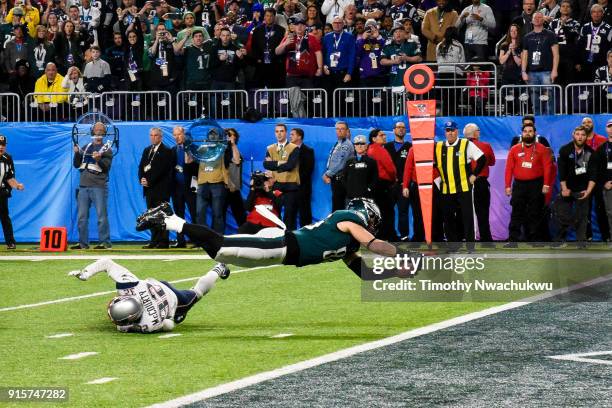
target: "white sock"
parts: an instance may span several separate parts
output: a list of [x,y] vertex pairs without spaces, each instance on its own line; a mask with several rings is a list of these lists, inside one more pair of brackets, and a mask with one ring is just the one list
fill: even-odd
[[209,271],[208,273],[200,278],[196,284],[192,289],[196,292],[198,298],[200,298],[208,293],[214,286],[216,281],[220,277],[217,273],[213,271]]
[[182,232],[183,226],[186,222],[185,220],[179,217],[175,214],[172,214],[174,215],[165,218],[164,221],[166,229],[166,230],[170,231],[174,231],[180,233]]

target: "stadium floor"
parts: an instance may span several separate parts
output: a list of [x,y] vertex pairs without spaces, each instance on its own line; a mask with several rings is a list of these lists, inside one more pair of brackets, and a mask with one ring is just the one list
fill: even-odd
[[[603,284],[527,305],[382,348],[285,376],[194,404],[189,407],[235,407],[239,406],[310,407],[386,407],[406,406],[499,407],[513,406],[528,407],[609,407],[612,389],[609,379],[612,369],[612,325],[609,319],[612,312],[612,281]],[[594,357],[611,363],[552,360],[551,356],[599,351],[610,354]]]

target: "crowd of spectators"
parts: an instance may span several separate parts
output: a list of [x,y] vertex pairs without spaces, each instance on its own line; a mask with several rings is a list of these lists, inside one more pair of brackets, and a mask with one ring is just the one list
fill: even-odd
[[[262,0],[168,0],[13,0],[0,0],[0,70],[4,72],[2,87],[23,97],[29,92],[91,92],[159,90],[163,91],[252,89],[290,87],[316,87],[331,90],[341,87],[402,86],[403,72],[412,64],[420,62],[494,62],[501,66],[501,84],[594,82],[612,80],[612,57],[609,53],[612,41],[612,9],[606,0],[359,0]],[[471,72],[472,78],[460,72],[467,84],[483,84],[491,80]],[[450,75],[456,80],[457,70],[441,70],[439,76]],[[475,91],[470,98],[486,97]],[[39,105],[52,101],[40,99]]]

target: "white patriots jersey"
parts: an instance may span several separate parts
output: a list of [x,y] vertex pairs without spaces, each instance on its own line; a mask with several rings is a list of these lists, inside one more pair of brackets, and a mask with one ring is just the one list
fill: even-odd
[[161,331],[163,326],[164,319],[173,319],[175,313],[177,308],[178,300],[175,293],[167,286],[155,279],[149,278],[145,280],[139,280],[135,286],[128,288],[117,290],[120,296],[131,296],[140,300],[143,306],[143,314],[140,321],[129,326],[118,326],[119,331],[136,331],[146,333]]

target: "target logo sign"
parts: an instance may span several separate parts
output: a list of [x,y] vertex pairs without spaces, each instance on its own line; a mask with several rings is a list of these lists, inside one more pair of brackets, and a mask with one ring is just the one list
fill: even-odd
[[435,80],[435,76],[432,70],[428,66],[420,64],[416,64],[407,69],[404,75],[404,85],[407,91],[411,93],[420,95],[429,92],[434,85]]

